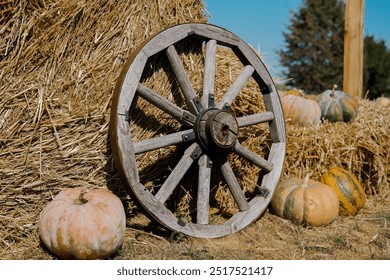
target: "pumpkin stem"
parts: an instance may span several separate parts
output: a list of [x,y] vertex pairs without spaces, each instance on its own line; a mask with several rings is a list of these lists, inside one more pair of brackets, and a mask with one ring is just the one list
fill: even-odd
[[79,197],[75,200],[75,204],[77,205],[81,205],[87,203],[88,201],[88,200],[84,198],[84,194],[88,192],[88,189],[87,188],[83,188],[80,192]]
[[337,88],[338,87],[337,84],[334,84],[332,89],[332,93],[329,95],[333,98],[336,98],[335,91]]
[[303,183],[302,187],[304,187],[304,188],[308,186],[308,182],[311,175],[311,173],[308,173],[305,177],[303,181]]

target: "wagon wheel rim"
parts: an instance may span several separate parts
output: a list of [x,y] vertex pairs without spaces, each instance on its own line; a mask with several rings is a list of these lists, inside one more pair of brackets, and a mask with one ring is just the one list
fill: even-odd
[[[198,23],[189,23],[168,28],[149,38],[132,53],[125,65],[117,82],[113,99],[110,123],[110,138],[114,160],[118,171],[129,192],[143,208],[149,216],[164,227],[190,236],[206,238],[215,238],[232,234],[244,228],[260,217],[269,204],[282,172],[286,145],[284,119],[278,93],[271,77],[257,53],[237,36],[230,32],[214,25]],[[129,120],[130,108],[137,95],[183,124],[183,128],[179,131],[162,136],[135,142],[130,131]],[[180,145],[184,143],[186,148],[179,161],[157,192],[153,193],[141,183],[135,155],[170,146]],[[183,108],[166,99],[142,83],[141,78],[149,58],[160,53],[166,55],[182,92],[185,104]],[[166,207],[165,203],[191,167],[197,163],[198,175],[196,202],[196,217],[195,222],[183,220],[171,210]],[[194,91],[174,44],[193,37],[200,38],[205,41],[205,55],[202,93],[200,97]],[[209,220],[211,167],[217,165],[239,210],[222,224],[214,224]],[[218,102],[214,103],[215,62],[217,48],[221,46],[231,48],[244,66],[240,73],[229,89]],[[259,167],[266,174],[261,178],[260,191],[253,198],[246,197],[227,158],[228,153],[233,153]],[[260,89],[267,111],[237,118],[228,110],[250,77],[254,78]],[[239,129],[266,122],[269,126],[271,144],[268,159],[244,147],[237,138]]]

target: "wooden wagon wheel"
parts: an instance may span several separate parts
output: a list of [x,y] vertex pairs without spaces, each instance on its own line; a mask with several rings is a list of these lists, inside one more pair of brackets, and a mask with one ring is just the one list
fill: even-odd
[[[279,97],[272,79],[257,53],[237,36],[226,30],[210,24],[190,23],[171,27],[146,40],[129,58],[117,83],[113,100],[110,124],[110,135],[113,154],[116,166],[129,191],[149,215],[167,229],[191,236],[207,238],[222,237],[239,231],[260,217],[269,204],[282,172],[286,145],[284,120]],[[180,130],[149,139],[137,140],[130,129],[132,104],[141,98],[151,106],[156,107],[181,124]],[[136,156],[170,146],[184,146],[180,159],[158,188],[153,191],[141,182]],[[141,78],[147,67],[153,67],[146,62],[157,55],[167,57],[174,76],[181,89],[181,105],[164,97],[159,93],[144,85]],[[218,102],[214,101],[215,62],[217,48],[230,48],[244,65],[241,72]],[[199,95],[195,93],[175,45],[190,39],[202,40],[204,48],[203,90]],[[224,180],[239,210],[221,223],[214,223],[209,219],[210,195],[210,184],[214,175],[213,168],[218,169]],[[251,76],[259,86],[265,107],[265,111],[237,118],[229,109]],[[185,176],[193,176],[196,182],[194,199],[196,203],[194,218],[186,221],[167,206],[167,199],[175,200],[173,193]],[[247,197],[235,175],[234,170],[226,159],[230,152],[262,169],[261,183],[258,183],[258,192],[251,197]],[[252,151],[240,143],[237,136],[241,128],[260,124],[268,125],[270,137],[269,154],[265,156]],[[196,176],[188,175],[190,168],[198,170]]]

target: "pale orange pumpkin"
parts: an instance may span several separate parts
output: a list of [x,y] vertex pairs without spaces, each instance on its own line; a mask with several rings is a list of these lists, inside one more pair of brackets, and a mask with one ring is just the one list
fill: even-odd
[[381,106],[385,107],[390,105],[390,99],[382,95],[382,96],[377,98],[376,100],[376,104],[379,104],[377,105]]
[[107,190],[99,189],[93,189],[85,192],[82,187],[63,189],[54,199],[47,204],[40,214],[39,225],[39,231],[41,239],[48,249],[61,258],[66,259],[100,259],[108,257],[120,248],[124,240],[126,224],[126,218],[123,205],[119,198]]
[[302,125],[314,125],[319,123],[321,118],[321,110],[317,102],[313,100],[306,99],[302,97],[293,95],[285,95],[281,100],[284,116],[287,119],[291,119],[295,123]]
[[275,215],[290,220],[295,223],[301,225],[322,226],[328,224],[338,217],[339,209],[339,200],[334,190],[330,187],[317,181],[309,179],[309,175],[307,175],[304,180],[293,178],[287,179],[280,182],[277,187],[271,201],[271,207]]

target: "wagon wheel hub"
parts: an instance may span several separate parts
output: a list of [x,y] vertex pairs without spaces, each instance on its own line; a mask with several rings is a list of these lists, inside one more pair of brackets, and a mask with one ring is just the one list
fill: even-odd
[[231,148],[236,143],[238,131],[238,123],[235,117],[231,113],[227,111],[214,108],[210,108],[200,113],[194,126],[195,133],[201,144],[204,148],[209,150],[214,147],[225,149]]

